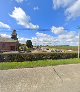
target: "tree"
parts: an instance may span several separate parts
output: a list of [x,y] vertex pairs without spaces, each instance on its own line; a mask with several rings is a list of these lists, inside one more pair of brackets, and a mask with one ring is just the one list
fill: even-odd
[[12,39],[17,40],[18,40],[16,30],[13,30],[11,37]]
[[26,46],[29,48],[33,48],[32,41],[31,40],[27,40],[26,42]]

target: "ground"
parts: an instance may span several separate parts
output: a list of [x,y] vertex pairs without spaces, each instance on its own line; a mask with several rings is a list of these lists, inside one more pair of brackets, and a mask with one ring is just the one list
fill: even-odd
[[32,68],[16,69],[4,70],[0,70],[0,92],[80,92],[80,64],[73,64],[71,65],[62,65],[56,66],[42,67]]

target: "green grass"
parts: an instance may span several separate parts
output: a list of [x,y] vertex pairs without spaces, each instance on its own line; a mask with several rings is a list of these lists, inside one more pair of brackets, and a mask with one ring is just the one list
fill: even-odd
[[71,64],[75,64],[80,63],[80,59],[67,59],[63,60],[42,60],[29,62],[8,62],[0,63],[0,70],[14,69],[23,68],[28,68],[39,67],[52,66],[58,65]]

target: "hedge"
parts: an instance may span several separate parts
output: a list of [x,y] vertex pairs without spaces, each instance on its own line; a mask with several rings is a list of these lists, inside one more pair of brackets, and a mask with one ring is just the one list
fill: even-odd
[[19,53],[15,54],[0,54],[0,62],[17,62],[30,61],[40,60],[53,59],[51,60],[56,59],[66,59],[73,58],[77,58],[78,54],[76,53]]

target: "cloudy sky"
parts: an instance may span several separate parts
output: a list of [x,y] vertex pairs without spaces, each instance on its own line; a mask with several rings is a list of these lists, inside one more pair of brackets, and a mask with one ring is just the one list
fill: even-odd
[[77,45],[78,43],[78,28],[80,25],[80,0],[0,0],[0,36],[3,37],[10,37],[11,34],[13,29],[16,29],[17,31],[18,37],[20,42],[25,43],[25,42],[27,39],[31,39],[34,45],[68,45]]

